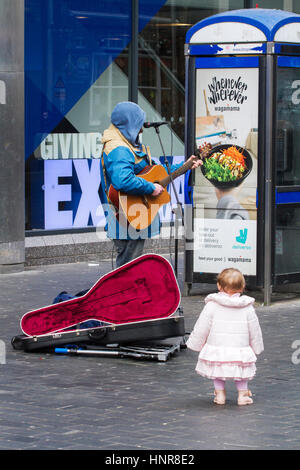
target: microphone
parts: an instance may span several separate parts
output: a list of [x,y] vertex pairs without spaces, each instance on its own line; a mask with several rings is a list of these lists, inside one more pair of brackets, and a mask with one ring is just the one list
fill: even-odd
[[170,123],[166,121],[162,121],[164,122],[145,122],[143,126],[145,128],[150,128],[152,127],[157,128],[162,125],[166,125]]

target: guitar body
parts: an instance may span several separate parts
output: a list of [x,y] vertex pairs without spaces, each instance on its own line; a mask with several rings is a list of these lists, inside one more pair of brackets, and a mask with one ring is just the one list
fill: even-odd
[[[142,230],[147,228],[150,226],[161,207],[169,202],[171,198],[166,189],[158,196],[144,195],[136,195],[126,194],[120,191],[118,191],[111,185],[109,189],[108,196],[110,201],[119,213],[119,220],[124,218],[135,230]],[[162,165],[156,165],[152,166],[148,166],[137,176],[149,182],[157,183],[168,176],[168,173]]]

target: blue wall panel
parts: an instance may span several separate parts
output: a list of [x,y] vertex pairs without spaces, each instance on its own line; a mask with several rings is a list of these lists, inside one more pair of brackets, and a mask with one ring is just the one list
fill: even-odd
[[[25,104],[26,126],[26,159],[30,156],[42,139],[40,133],[48,134],[61,122],[65,115],[91,86],[131,41],[131,0],[25,0]],[[167,0],[139,0],[139,29],[142,30]],[[91,57],[96,52],[99,56],[97,70],[92,70]]]

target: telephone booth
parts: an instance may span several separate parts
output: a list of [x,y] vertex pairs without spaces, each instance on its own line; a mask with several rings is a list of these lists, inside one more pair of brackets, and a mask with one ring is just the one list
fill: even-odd
[[235,267],[241,270],[246,277],[247,285],[263,289],[265,305],[270,303],[272,290],[281,284],[300,282],[300,251],[298,247],[300,236],[300,15],[285,11],[255,8],[224,12],[200,21],[189,29],[186,36],[185,52],[186,56],[186,122],[185,137],[186,157],[195,152],[195,148],[202,148],[203,166],[191,174],[189,197],[191,204],[186,206],[185,263],[185,290],[188,295],[194,283],[215,283],[217,273],[226,267]]

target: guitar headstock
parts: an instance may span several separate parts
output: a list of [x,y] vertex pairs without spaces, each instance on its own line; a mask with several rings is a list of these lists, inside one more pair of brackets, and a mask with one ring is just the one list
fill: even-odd
[[208,157],[208,155],[211,153],[212,147],[213,149],[212,144],[205,142],[201,145],[197,148],[197,146],[195,150],[195,155],[202,160],[203,160]]

